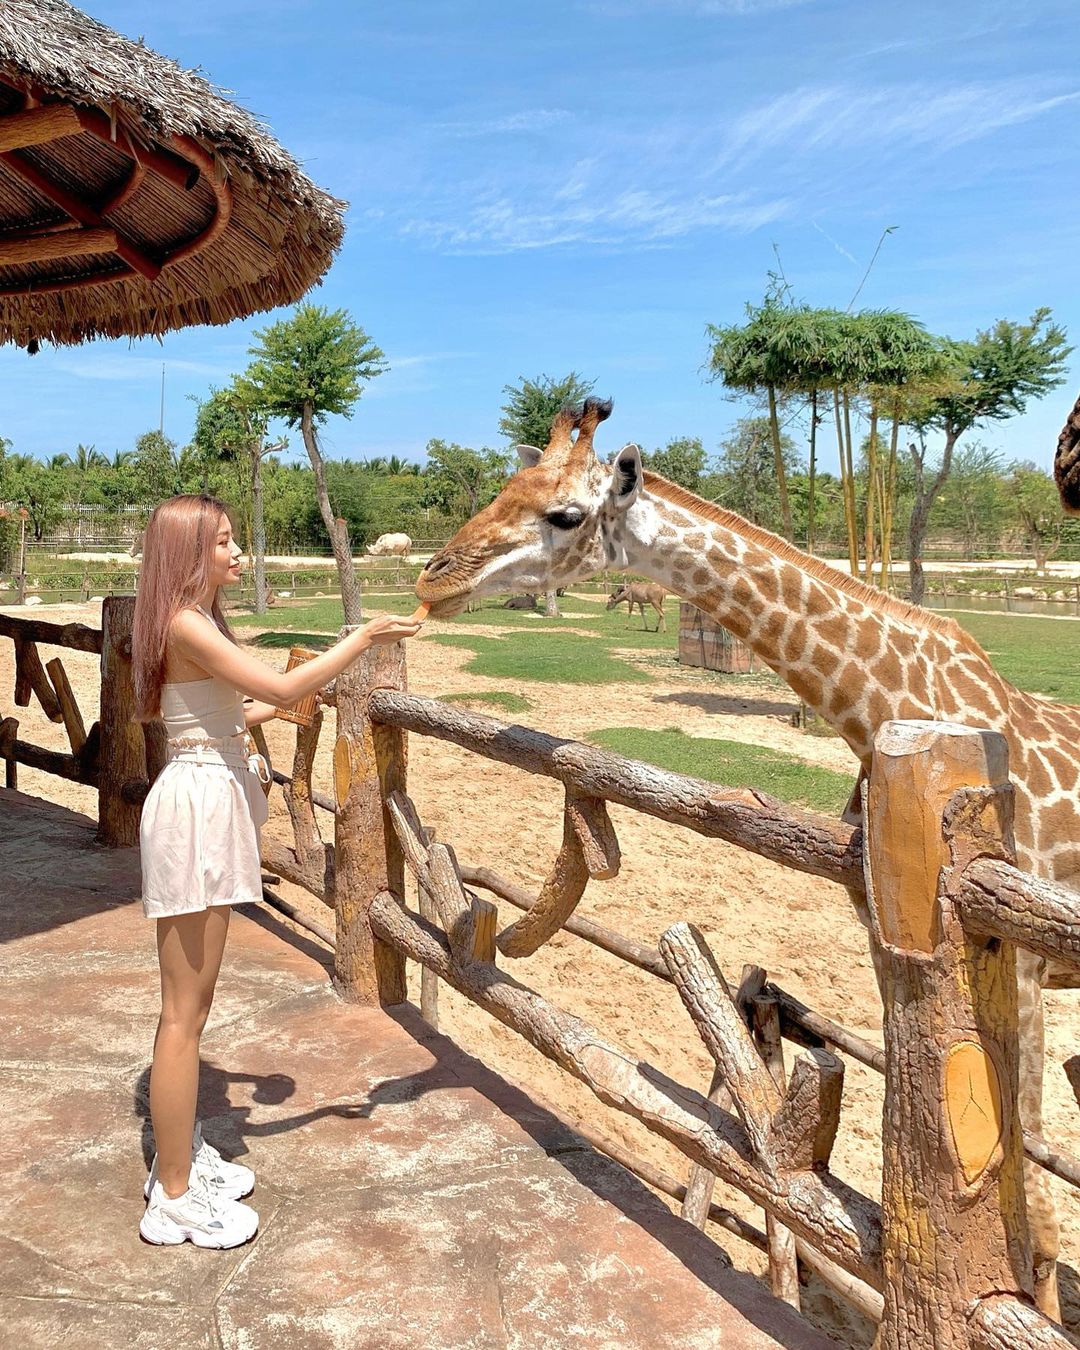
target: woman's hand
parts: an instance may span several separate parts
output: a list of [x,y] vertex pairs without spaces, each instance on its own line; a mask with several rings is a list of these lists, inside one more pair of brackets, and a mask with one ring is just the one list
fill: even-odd
[[361,631],[371,645],[387,645],[400,640],[414,636],[418,633],[423,625],[413,617],[408,618],[394,615],[380,614],[368,622]]

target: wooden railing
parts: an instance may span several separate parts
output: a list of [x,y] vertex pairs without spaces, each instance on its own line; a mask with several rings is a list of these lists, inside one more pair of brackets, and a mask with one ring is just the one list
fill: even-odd
[[[111,597],[104,602],[100,630],[79,623],[57,624],[42,619],[0,615],[0,637],[13,640],[15,656],[14,705],[27,708],[33,695],[50,721],[64,723],[70,747],[68,752],[55,751],[18,738],[19,722],[13,715],[0,718],[0,757],[5,763],[5,786],[17,788],[19,764],[98,788],[98,841],[109,846],[130,846],[137,842],[141,795],[131,793],[129,783],[146,781],[163,762],[164,744],[160,726],[143,728],[132,721],[135,698],[130,664],[133,597]],[[60,656],[42,663],[37,644],[100,654],[102,677],[98,716],[88,730]]]
[[[276,771],[292,826],[291,844],[264,831],[264,865],[305,888],[334,910],[334,932],[268,889],[267,900],[334,948],[334,985],[345,999],[395,1005],[406,999],[405,960],[422,965],[421,1011],[437,1024],[437,980],[444,980],[586,1085],[604,1103],[633,1117],[689,1159],[687,1180],[673,1178],[585,1125],[583,1136],[681,1203],[684,1216],[702,1228],[709,1219],[768,1250],[773,1291],[797,1305],[800,1260],[881,1325],[880,1347],[1063,1347],[1074,1343],[1033,1305],[1022,1168],[1024,1156],[1069,1182],[1080,1184],[1080,1161],[1020,1127],[1017,1106],[1017,1017],[1014,944],[1080,967],[1080,897],[1016,869],[1010,852],[1012,799],[1004,739],[993,733],[937,723],[889,723],[880,732],[864,804],[865,830],[781,804],[757,792],[723,788],[405,692],[405,658],[401,647],[380,647],[343,673],[323,698],[337,708],[333,798],[313,790],[311,779],[322,719],[298,731],[291,775]],[[676,922],[652,949],[572,913],[589,881],[616,875],[622,859],[605,805],[611,801],[844,885],[868,908],[874,952],[885,995],[883,1050],[806,1007],[752,965],[729,982],[696,928]],[[476,754],[561,781],[565,791],[562,845],[537,898],[482,865],[465,863],[422,822],[407,792],[407,733],[438,737]],[[571,1011],[557,1007],[498,965],[534,952],[562,928],[673,984],[716,1068],[708,1092],[700,1092],[627,1053]],[[844,1074],[842,1054],[885,1073],[883,1202],[861,1194],[829,1171]],[[115,726],[130,701],[123,602],[108,607],[100,636],[103,661],[101,744],[110,748],[111,804],[138,805],[158,759],[134,724]],[[46,688],[26,646],[40,640],[96,650],[93,631],[33,623],[15,632],[20,690]],[[765,1208],[764,1232],[712,1201],[717,1176]],[[498,910],[479,888],[523,912],[500,931]],[[419,884],[419,911],[406,907],[406,873]],[[317,810],[334,814],[333,842],[318,830]],[[785,1073],[784,1040],[806,1049]],[[60,704],[56,671],[48,686]]]
[[[335,907],[335,984],[344,998],[393,1004],[405,1000],[405,958],[422,965],[421,1011],[438,1025],[437,981],[444,980],[589,1087],[602,1102],[635,1118],[686,1156],[691,1170],[682,1183],[585,1125],[584,1137],[681,1203],[683,1215],[702,1228],[709,1219],[768,1251],[773,1291],[797,1305],[799,1260],[881,1325],[880,1346],[1064,1346],[1072,1343],[1061,1328],[1033,1308],[1030,1269],[1014,1257],[1028,1249],[1022,1175],[1023,1156],[1076,1186],[1080,1161],[1020,1127],[1017,1111],[1017,1022],[1014,944],[1080,966],[1080,900],[1073,892],[1023,874],[1011,863],[1011,797],[1003,739],[992,733],[935,723],[892,723],[881,730],[864,805],[865,830],[778,803],[758,792],[723,788],[405,692],[404,653],[384,647],[338,678],[333,800],[310,788],[317,730],[299,734],[291,779],[279,772],[296,833],[292,846],[269,841],[263,861]],[[886,999],[882,1050],[800,1003],[753,965],[729,983],[694,927],[675,923],[652,949],[572,913],[589,881],[615,875],[622,864],[607,804],[617,803],[846,886],[868,912]],[[478,755],[561,781],[565,790],[562,846],[536,898],[484,866],[465,863],[422,822],[406,790],[407,733],[441,738]],[[563,928],[674,984],[716,1068],[707,1094],[631,1056],[570,1010],[561,1009],[500,968],[499,961],[528,955]],[[835,1050],[885,1074],[883,1203],[861,1194],[828,1170],[839,1123],[843,1062]],[[712,1201],[717,1176],[765,1208],[764,1232]],[[478,889],[517,907],[524,916],[499,930],[497,909]],[[334,811],[335,844],[322,842],[314,815]],[[405,906],[405,874],[418,883],[419,911]],[[784,1040],[807,1049],[785,1073]]]

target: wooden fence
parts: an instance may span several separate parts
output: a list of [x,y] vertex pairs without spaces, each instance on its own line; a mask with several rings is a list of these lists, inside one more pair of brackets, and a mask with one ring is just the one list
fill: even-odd
[[[334,909],[333,931],[268,890],[266,899],[334,948],[334,984],[344,999],[391,1005],[405,1001],[405,959],[422,965],[422,1013],[437,1024],[437,980],[444,980],[589,1087],[601,1101],[637,1119],[688,1159],[687,1179],[672,1178],[585,1126],[578,1132],[681,1204],[684,1216],[702,1228],[709,1219],[768,1250],[773,1291],[797,1304],[799,1260],[881,1324],[881,1350],[921,1347],[1064,1347],[1075,1343],[1033,1306],[1022,1170],[1024,1156],[1077,1186],[1080,1162],[1019,1126],[1015,946],[1080,966],[1080,902],[1074,892],[1019,872],[1010,855],[1012,799],[1004,740],[994,733],[938,723],[889,723],[881,731],[864,800],[865,829],[785,806],[757,792],[723,788],[405,692],[404,649],[380,646],[343,674],[323,696],[337,711],[332,798],[313,790],[311,778],[323,715],[297,733],[291,773],[275,772],[293,828],[290,844],[264,833],[264,864]],[[589,881],[614,876],[622,864],[606,803],[617,803],[846,886],[867,903],[885,996],[883,1050],[800,1004],[751,965],[738,981],[726,979],[696,928],[676,922],[652,949],[572,914]],[[408,734],[445,739],[473,753],[561,781],[565,791],[563,842],[537,898],[480,864],[466,864],[421,821],[407,791]],[[716,1067],[710,1089],[703,1093],[642,1062],[499,967],[536,950],[562,928],[673,984]],[[115,727],[116,709],[131,705],[124,664],[131,602],[109,604],[101,634],[17,619],[0,630],[16,640],[20,688],[46,689],[26,650],[37,640],[103,651],[103,690],[98,777],[109,759],[110,805],[138,803],[158,761],[141,736]],[[862,1195],[828,1170],[840,1118],[843,1054],[885,1073],[883,1201]],[[712,1202],[716,1176],[765,1209],[765,1231]],[[498,909],[479,889],[520,909],[522,916],[500,930]],[[406,874],[418,882],[419,910],[406,907]],[[333,841],[322,839],[316,811],[333,814]],[[784,1040],[805,1048],[785,1073]]]
[[[5,762],[5,786],[17,788],[19,763],[98,789],[98,842],[114,847],[137,844],[141,794],[129,786],[151,779],[164,761],[164,734],[161,725],[143,727],[133,722],[134,692],[130,663],[133,597],[109,597],[103,604],[101,629],[77,623],[59,624],[36,618],[23,618],[0,614],[0,637],[13,640],[15,656],[14,705],[27,708],[34,696],[48,719],[65,725],[70,748],[68,752],[52,750],[18,738],[19,721],[14,715],[0,718],[0,758]],[[59,655],[43,665],[37,644],[100,654],[102,675],[98,716],[88,730]]]

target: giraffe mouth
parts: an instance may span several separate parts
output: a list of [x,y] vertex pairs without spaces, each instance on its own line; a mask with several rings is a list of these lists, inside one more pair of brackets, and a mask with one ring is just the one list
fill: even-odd
[[446,598],[430,603],[429,618],[440,619],[445,619],[453,617],[465,611],[469,596],[467,592],[459,595]]

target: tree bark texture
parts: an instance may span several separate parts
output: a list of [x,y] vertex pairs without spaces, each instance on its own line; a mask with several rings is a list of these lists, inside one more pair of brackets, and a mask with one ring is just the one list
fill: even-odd
[[346,1001],[391,1005],[406,1001],[404,962],[399,954],[377,939],[370,928],[370,907],[377,892],[387,890],[404,899],[404,864],[385,802],[391,791],[404,791],[406,782],[406,740],[397,730],[371,722],[367,699],[375,687],[405,688],[405,658],[401,643],[372,647],[337,678],[338,737],[334,752],[334,777],[337,808],[335,823],[335,885],[336,939],[334,985]]
[[317,497],[322,517],[329,536],[341,584],[345,625],[356,626],[362,621],[361,597],[352,557],[347,524],[343,517],[335,517],[330,503],[323,462],[314,424],[314,409],[310,403],[305,403],[302,411],[301,426],[302,435],[315,478]]
[[[1012,838],[1006,741],[999,734],[941,723],[891,722],[878,731],[867,797],[868,895],[883,995],[886,1072],[883,1196],[885,1303],[881,1350],[948,1350],[969,1346],[968,1314],[976,1299],[1001,1291],[1031,1298],[1033,1283],[1023,1177],[1023,1139],[1018,1112],[1018,1026],[1014,949],[1006,943],[976,941],[965,935],[949,893],[951,868],[968,861],[973,848],[1004,852]],[[978,839],[968,823],[946,827],[958,791],[982,789]]]
[[102,626],[98,842],[108,846],[124,847],[137,845],[141,805],[123,794],[126,784],[146,780],[145,744],[141,726],[133,720],[135,709],[133,675],[131,661],[131,637],[135,601],[133,596],[106,597],[103,603]]

